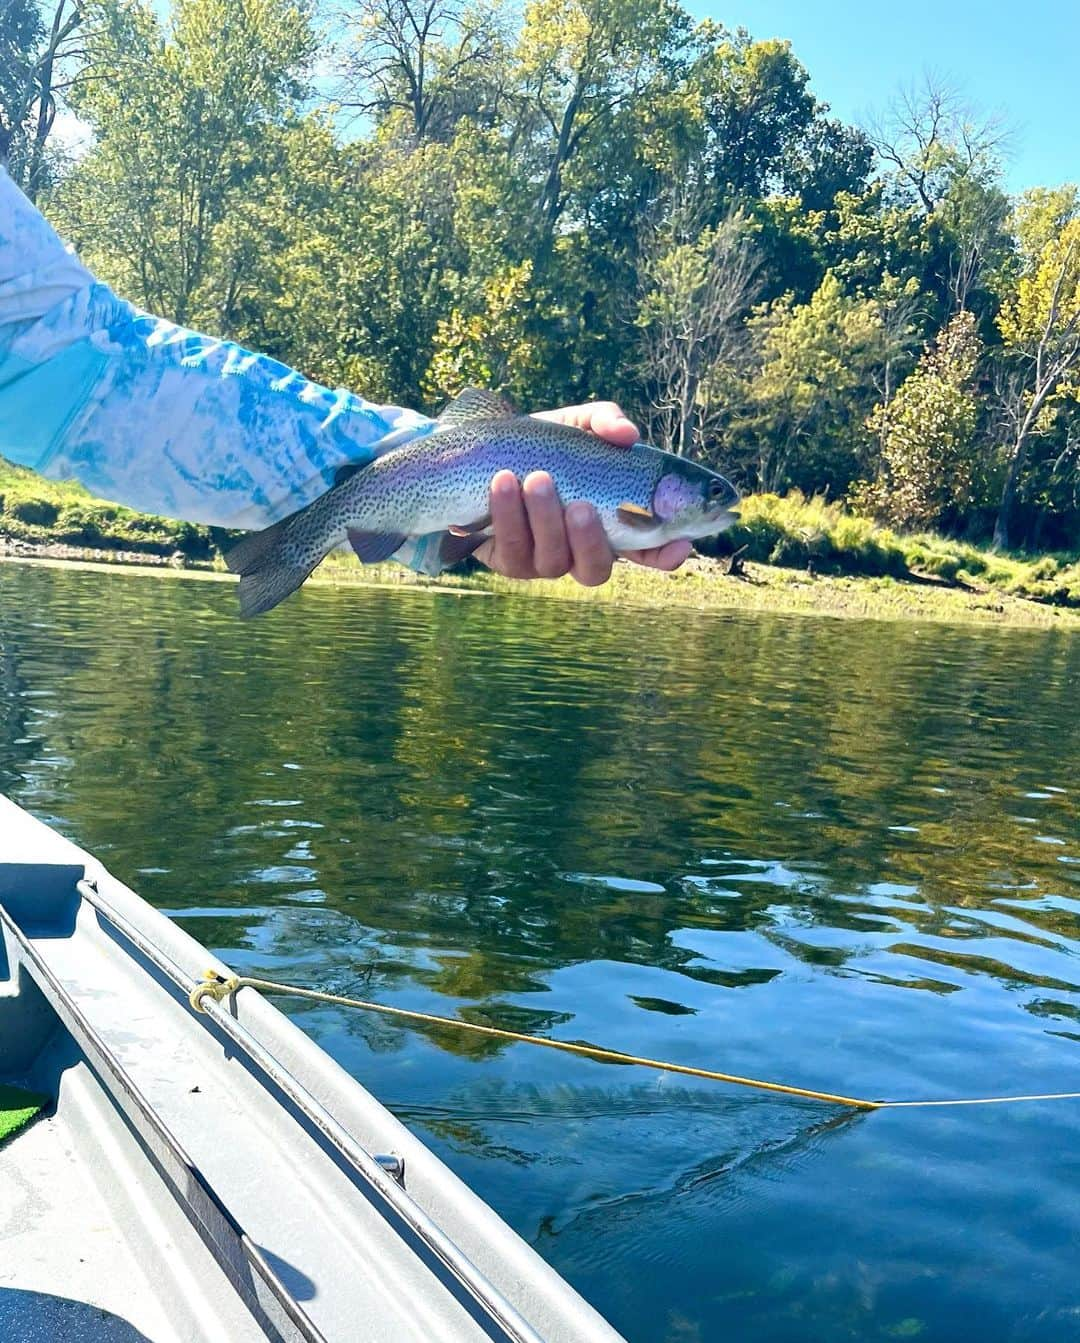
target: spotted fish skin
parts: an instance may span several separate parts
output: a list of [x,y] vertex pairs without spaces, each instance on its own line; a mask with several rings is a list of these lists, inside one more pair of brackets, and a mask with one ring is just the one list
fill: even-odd
[[[305,508],[260,533],[244,539],[226,558],[230,568],[241,575],[240,594],[242,614],[253,615],[268,610],[300,585],[329,551],[350,542],[362,560],[372,562],[389,557],[409,538],[444,531],[456,554],[469,553],[489,532],[490,481],[498,470],[510,469],[520,480],[533,471],[549,472],[563,503],[587,499],[596,509],[614,550],[652,547],[680,537],[692,539],[722,531],[732,520],[738,493],[723,476],[642,443],[628,449],[615,447],[589,432],[551,421],[494,410],[487,394],[471,391],[452,404],[436,432],[385,454]],[[453,540],[448,529],[469,534],[463,542]]]

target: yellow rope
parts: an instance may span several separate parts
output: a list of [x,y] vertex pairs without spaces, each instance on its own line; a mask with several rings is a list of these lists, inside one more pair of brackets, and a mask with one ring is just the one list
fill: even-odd
[[888,1101],[857,1098],[633,1055],[600,1047],[541,1037],[365,1000],[351,998],[262,979],[233,975],[225,977],[210,969],[189,995],[190,1004],[196,1012],[205,1012],[204,1001],[208,998],[220,1003],[243,988],[248,987],[267,993],[293,996],[330,1004],[356,1008],[424,1023],[464,1030],[506,1040],[530,1044],[600,1060],[628,1064],[776,1093],[802,1097],[866,1111],[888,1108],[920,1108],[1070,1099],[1080,1099],[1080,1091],[1033,1095],[931,1100]]

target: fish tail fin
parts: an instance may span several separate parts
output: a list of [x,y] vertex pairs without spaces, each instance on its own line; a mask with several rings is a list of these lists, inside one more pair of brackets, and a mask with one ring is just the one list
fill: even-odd
[[292,523],[308,509],[302,509],[286,518],[244,538],[226,554],[225,560],[229,570],[240,575],[238,592],[242,616],[248,618],[269,611],[299,588],[325,555],[316,553],[312,562],[310,550],[301,551],[303,558],[299,563],[288,542]]

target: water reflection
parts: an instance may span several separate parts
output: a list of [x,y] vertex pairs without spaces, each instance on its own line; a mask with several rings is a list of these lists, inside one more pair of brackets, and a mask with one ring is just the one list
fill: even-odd
[[[1080,726],[1080,641],[1068,634],[608,609],[395,592],[314,590],[251,626],[235,620],[231,591],[209,585],[0,565],[0,788],[69,832],[239,969],[690,1063],[860,1094],[902,1096],[1074,1089],[1080,1036]],[[639,1072],[303,1004],[289,1010],[357,1076],[424,1131],[436,1147],[634,1339],[958,1338],[976,1301],[985,1338],[1062,1338],[1078,1295],[1069,1247],[1080,1238],[1080,1212],[1060,1194],[1080,1133],[1077,1109],[880,1116],[833,1133],[820,1109],[657,1083]]]

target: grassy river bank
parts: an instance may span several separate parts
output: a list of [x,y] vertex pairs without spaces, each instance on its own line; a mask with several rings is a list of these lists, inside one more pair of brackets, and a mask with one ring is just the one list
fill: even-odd
[[[696,556],[676,574],[663,574],[628,564],[618,564],[610,584],[587,590],[568,579],[532,584],[526,591],[543,596],[654,607],[676,604],[700,609],[729,608],[868,618],[956,621],[1080,629],[1080,561],[1076,556],[1003,554],[935,535],[899,535],[828,503],[796,497],[752,496],[743,501],[739,523],[722,538],[722,556]],[[226,532],[144,515],[97,500],[75,483],[50,481],[0,460],[0,558],[40,562],[124,565],[162,573],[227,579],[220,555],[230,542]],[[522,585],[480,569],[431,581],[393,564],[361,568],[350,556],[336,555],[327,560],[311,581],[341,585],[374,583],[405,588],[432,587],[480,594],[521,593]]]

